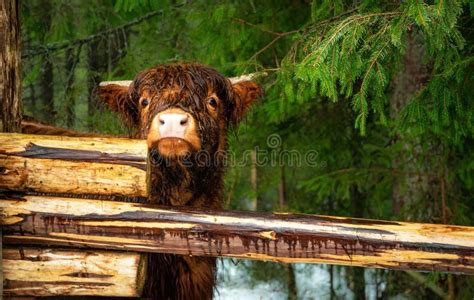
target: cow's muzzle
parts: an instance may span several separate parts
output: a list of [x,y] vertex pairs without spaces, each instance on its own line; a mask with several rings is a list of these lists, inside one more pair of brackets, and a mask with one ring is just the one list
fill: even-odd
[[147,138],[148,149],[156,149],[162,155],[168,157],[179,156],[183,156],[195,151],[198,151],[201,147],[200,139],[196,127],[196,121],[189,113],[177,108],[172,108],[161,112],[154,116],[151,123]]

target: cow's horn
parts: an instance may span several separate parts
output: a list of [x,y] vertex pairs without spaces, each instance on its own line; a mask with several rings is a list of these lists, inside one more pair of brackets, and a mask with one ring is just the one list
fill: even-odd
[[[243,81],[249,81],[254,79],[258,77],[262,77],[267,76],[267,73],[263,72],[255,72],[257,73],[252,73],[246,74],[236,77],[230,77],[229,79],[233,85],[234,84]],[[106,81],[100,82],[99,86],[106,86],[112,84],[123,86],[127,86],[128,88],[132,82],[132,80],[121,80],[119,81]]]

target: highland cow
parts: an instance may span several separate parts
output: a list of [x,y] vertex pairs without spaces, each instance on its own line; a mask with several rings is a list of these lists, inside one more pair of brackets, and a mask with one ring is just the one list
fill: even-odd
[[[149,199],[152,203],[175,206],[188,206],[200,208],[221,208],[222,198],[224,163],[220,155],[227,147],[226,137],[228,130],[238,123],[253,102],[261,95],[262,91],[258,84],[248,81],[233,84],[226,78],[211,68],[196,64],[171,64],[157,66],[142,72],[135,78],[129,87],[111,84],[99,88],[99,95],[113,111],[118,112],[129,127],[137,129],[137,138],[147,139],[148,149],[148,165],[150,169]],[[169,254],[149,254],[148,273],[143,296],[159,299],[208,299],[212,298],[215,281],[216,258],[202,257],[192,257]],[[207,161],[199,162],[197,157],[204,152]]]

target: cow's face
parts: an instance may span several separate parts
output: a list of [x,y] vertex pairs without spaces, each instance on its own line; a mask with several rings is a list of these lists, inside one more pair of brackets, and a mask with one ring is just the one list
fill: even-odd
[[206,151],[211,154],[224,149],[226,142],[225,136],[228,128],[239,121],[253,101],[261,95],[261,88],[255,83],[249,81],[241,82],[232,85],[229,80],[213,69],[204,66],[192,64],[173,64],[169,65],[160,65],[142,72],[134,80],[130,87],[124,87],[116,85],[107,85],[99,89],[100,95],[112,109],[120,113],[129,125],[138,129],[140,137],[147,140],[149,150],[157,151],[161,156],[169,158],[181,157],[200,151]]

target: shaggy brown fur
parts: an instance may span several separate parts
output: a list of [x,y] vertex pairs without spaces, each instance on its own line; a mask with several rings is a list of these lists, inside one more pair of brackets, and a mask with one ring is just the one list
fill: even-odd
[[[242,82],[232,85],[229,80],[211,68],[195,64],[170,64],[157,66],[140,73],[129,88],[113,85],[98,88],[99,94],[112,110],[119,112],[127,125],[137,130],[137,137],[148,140],[149,153],[150,183],[149,200],[154,203],[177,206],[189,206],[203,208],[221,208],[224,165],[221,155],[216,155],[227,148],[226,136],[228,129],[239,122],[248,108],[262,93],[260,86],[252,82]],[[194,257],[166,254],[150,254],[149,259],[149,267],[144,296],[156,299],[211,299],[215,282],[216,262],[214,258]],[[170,111],[183,113],[191,118],[191,126],[182,140],[162,139],[152,125],[156,117],[161,113]]]

